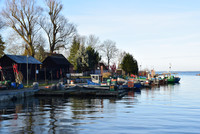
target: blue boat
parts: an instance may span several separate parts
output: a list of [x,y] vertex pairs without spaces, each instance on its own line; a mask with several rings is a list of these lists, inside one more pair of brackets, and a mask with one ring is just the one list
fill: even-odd
[[174,82],[176,83],[180,83],[179,82],[181,78],[179,77],[175,77],[175,78]]
[[90,89],[102,89],[111,90],[115,90],[117,89],[117,85],[112,84],[109,78],[106,82],[103,82],[102,79],[102,75],[100,74],[91,74],[91,80],[87,80],[87,85],[83,85],[83,88]]
[[123,85],[123,88],[128,89],[138,89],[142,87],[141,82],[138,80],[134,78],[129,78],[127,81],[127,83]]
[[174,83],[180,83],[178,82],[182,79],[181,78],[177,76],[177,73],[173,73],[174,75],[174,80],[175,78]]
[[134,82],[134,88],[137,88],[138,89],[142,87],[141,83],[139,82]]
[[93,82],[91,80],[87,80],[87,84],[90,85],[96,85],[100,86],[102,84]]

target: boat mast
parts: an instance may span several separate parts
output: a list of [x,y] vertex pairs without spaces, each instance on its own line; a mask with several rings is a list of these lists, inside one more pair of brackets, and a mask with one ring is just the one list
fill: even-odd
[[169,73],[171,77],[171,66],[172,66],[170,62],[169,65]]

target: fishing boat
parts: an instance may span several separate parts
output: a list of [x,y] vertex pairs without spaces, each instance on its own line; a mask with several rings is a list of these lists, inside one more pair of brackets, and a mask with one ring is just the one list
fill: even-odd
[[163,75],[166,80],[166,82],[170,84],[174,84],[175,82],[175,77],[172,75],[171,75],[170,71],[169,73],[163,73]]
[[173,73],[174,75],[175,83],[179,83],[179,82],[181,78],[177,76],[177,73]]
[[102,81],[102,75],[100,74],[91,74],[91,80],[87,80],[87,85],[83,85],[83,88],[88,89],[96,89],[111,90],[116,90],[117,88],[117,82],[116,84],[117,80],[115,79],[107,79],[107,81]]
[[175,77],[173,76],[168,76],[167,79],[167,83],[171,83],[171,84],[175,83]]
[[179,82],[181,78],[179,77],[174,77],[175,79],[175,83],[179,83]]
[[148,77],[141,76],[143,77],[139,77],[138,80],[140,82],[141,86],[146,87],[150,87],[152,83],[152,81],[148,79],[146,78]]
[[180,79],[180,77],[179,77],[175,76],[178,74],[176,73],[172,73],[173,74],[175,75],[171,75],[171,68],[171,64],[170,62],[169,73],[168,72],[169,75],[167,79],[167,82],[170,83],[179,83]]
[[159,75],[158,77],[159,81],[159,84],[162,85],[167,84],[167,80],[163,75]]
[[162,76],[158,75],[158,76],[152,79],[153,80],[153,84],[156,85],[163,85],[167,83],[165,78]]
[[117,79],[117,83],[118,85],[122,85],[127,82],[127,80],[119,77]]
[[[137,89],[141,88],[141,86],[142,86],[140,81],[139,81],[135,75],[131,75],[131,76],[132,77],[128,78],[127,83],[127,88],[134,89],[132,88]],[[124,87],[125,87],[125,86],[124,85]]]

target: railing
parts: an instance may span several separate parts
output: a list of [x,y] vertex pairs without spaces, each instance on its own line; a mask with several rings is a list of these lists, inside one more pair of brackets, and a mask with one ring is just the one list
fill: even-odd
[[75,76],[78,77],[83,76],[83,73],[70,73],[71,76]]

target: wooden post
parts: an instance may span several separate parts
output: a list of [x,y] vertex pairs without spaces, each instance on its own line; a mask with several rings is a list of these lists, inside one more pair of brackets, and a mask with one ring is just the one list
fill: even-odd
[[35,63],[35,80],[37,83],[37,71],[36,73],[37,69],[37,65]]
[[1,69],[1,81],[3,81],[3,73]]
[[51,68],[51,82],[52,84],[53,73]]
[[103,81],[103,65],[100,66],[101,71],[101,75],[102,75],[101,81]]
[[44,74],[45,72],[45,84],[47,82],[46,77],[46,67],[43,69],[45,69]]
[[34,80],[33,77],[34,77],[34,73],[32,73],[32,69],[34,69],[33,64],[30,64],[30,72],[29,70],[30,73],[29,80],[32,79],[30,80]]

